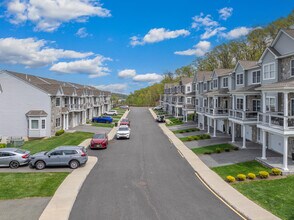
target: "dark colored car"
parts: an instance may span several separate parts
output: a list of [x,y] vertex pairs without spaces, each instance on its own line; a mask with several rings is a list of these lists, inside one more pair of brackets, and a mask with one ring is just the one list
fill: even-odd
[[109,116],[98,116],[100,117],[96,117],[92,118],[92,122],[99,123],[112,123],[113,122],[113,118]]
[[98,148],[106,149],[108,145],[108,137],[106,133],[97,133],[99,134],[94,134],[91,140],[90,144],[90,148],[93,149],[100,149]]
[[130,122],[128,118],[125,118],[121,120],[120,125],[126,125],[130,127]]

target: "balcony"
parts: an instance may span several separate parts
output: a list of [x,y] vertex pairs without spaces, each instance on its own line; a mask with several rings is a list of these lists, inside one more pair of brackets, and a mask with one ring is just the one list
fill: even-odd
[[229,113],[228,109],[222,108],[209,108],[205,107],[205,113],[209,115],[216,116],[228,116],[229,114]]
[[257,122],[258,114],[258,112],[256,111],[250,111],[234,110],[230,110],[229,113],[229,118],[245,121]]
[[190,110],[195,110],[195,105],[191,104],[185,104],[184,103],[183,108],[187,110],[187,109]]
[[288,130],[293,130],[294,132],[294,116],[284,116],[284,113],[282,112],[271,112],[269,113],[258,113],[258,121],[261,125],[268,126],[272,128],[275,128],[283,131]]
[[205,108],[204,107],[196,106],[196,112],[199,113],[204,113],[205,112]]
[[80,111],[84,110],[84,105],[82,104],[65,104],[65,107],[67,107],[69,111]]

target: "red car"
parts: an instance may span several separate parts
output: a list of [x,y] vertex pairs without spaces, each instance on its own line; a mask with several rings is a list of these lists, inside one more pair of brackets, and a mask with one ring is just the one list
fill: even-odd
[[130,127],[130,122],[128,118],[125,118],[121,120],[120,125],[126,125]]
[[94,134],[90,143],[90,148],[93,149],[106,149],[108,145],[108,137],[106,133],[97,133],[99,134]]

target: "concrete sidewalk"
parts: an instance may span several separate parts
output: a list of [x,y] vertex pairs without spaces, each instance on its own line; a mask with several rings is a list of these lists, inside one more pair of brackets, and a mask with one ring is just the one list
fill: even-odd
[[[265,220],[275,220],[279,218],[274,215],[266,210],[259,206],[255,203],[236,190],[227,183],[219,176],[203,163],[198,156],[185,146],[183,142],[178,139],[173,132],[168,129],[164,124],[159,124],[159,126],[167,136],[182,155],[188,162],[194,170],[196,174],[207,186],[211,191],[215,193],[226,203],[242,216],[247,219]],[[154,118],[156,117],[155,113],[150,109],[149,109],[151,113]]]

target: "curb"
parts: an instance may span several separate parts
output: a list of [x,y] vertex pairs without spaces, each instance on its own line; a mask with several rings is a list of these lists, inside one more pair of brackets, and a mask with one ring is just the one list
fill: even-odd
[[[185,158],[190,165],[194,170],[196,175],[204,184],[208,189],[237,214],[244,219],[252,219],[261,220],[265,219],[270,220],[277,220],[281,218],[279,218],[250,200],[238,191],[232,187],[219,176],[215,173],[200,160],[198,156],[185,146],[183,142],[176,137],[173,132],[168,129],[164,124],[158,124],[164,133],[178,150],[184,159]],[[149,110],[155,120],[156,119],[156,115],[151,108]]]
[[[112,140],[115,136],[117,129],[117,127],[113,127],[109,133],[108,134],[109,140]],[[126,118],[130,111],[131,110],[126,110],[126,111],[121,118],[117,123],[119,124],[123,118]]]

